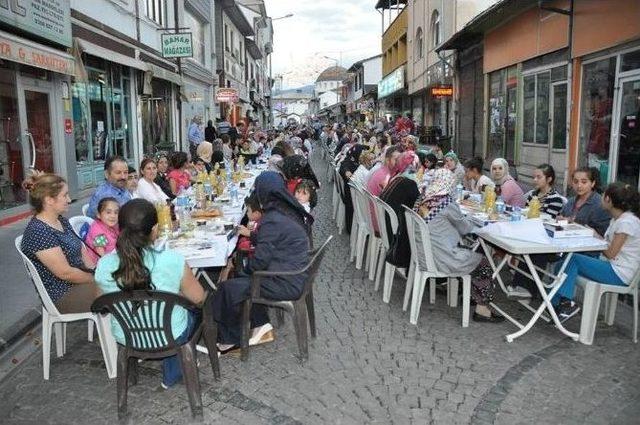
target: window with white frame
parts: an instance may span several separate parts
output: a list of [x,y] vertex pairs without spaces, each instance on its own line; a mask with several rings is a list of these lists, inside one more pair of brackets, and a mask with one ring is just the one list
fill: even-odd
[[415,59],[422,59],[423,57],[423,31],[421,27],[417,27],[419,28],[416,30],[415,41],[415,50],[414,55]]
[[145,7],[146,16],[151,20],[160,26],[164,27],[166,23],[166,0],[145,0]]
[[189,28],[189,30],[192,34],[193,52],[193,59],[199,63],[205,65],[205,45],[204,36],[205,32],[204,30],[205,24],[196,17],[192,12],[185,8],[184,15],[185,26]]
[[436,9],[432,14],[431,23],[431,27],[432,47],[437,47],[441,42],[441,21],[439,12]]
[[567,70],[565,65],[523,76],[523,143],[547,145],[551,140],[553,149],[565,149],[566,143],[567,84],[566,86]]

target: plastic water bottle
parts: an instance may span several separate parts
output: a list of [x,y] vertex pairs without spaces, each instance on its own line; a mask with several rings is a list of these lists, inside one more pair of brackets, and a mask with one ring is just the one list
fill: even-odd
[[208,196],[212,194],[213,190],[211,183],[209,179],[206,179],[204,183],[204,192],[206,196]]
[[233,205],[234,207],[238,205],[238,188],[236,184],[234,183],[232,183],[230,187],[230,195],[232,203],[232,207]]
[[463,194],[464,188],[462,184],[458,184],[456,187],[456,200],[459,202],[463,200]]
[[503,214],[505,210],[505,204],[503,198],[500,196],[498,196],[496,200],[495,209],[496,207],[496,212],[499,214]]
[[521,212],[521,208],[517,206],[514,206],[513,209],[511,216],[511,221],[520,221],[521,219],[522,214]]

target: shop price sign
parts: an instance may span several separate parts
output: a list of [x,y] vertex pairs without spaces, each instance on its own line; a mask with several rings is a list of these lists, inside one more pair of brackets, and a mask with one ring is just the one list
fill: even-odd
[[70,12],[70,0],[31,0],[27,1],[9,0],[0,0],[0,21],[11,26],[65,46],[71,47],[72,41],[72,34]]
[[216,91],[216,102],[221,103],[238,103],[239,99],[238,93],[237,89],[233,88],[218,88]]
[[191,57],[193,56],[192,33],[177,33],[173,34],[169,33],[161,34],[162,53],[162,57],[167,58],[178,58]]

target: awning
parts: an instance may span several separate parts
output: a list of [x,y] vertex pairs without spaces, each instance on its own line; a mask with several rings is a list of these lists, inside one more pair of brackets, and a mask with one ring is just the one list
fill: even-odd
[[148,68],[146,63],[135,58],[124,55],[105,48],[80,38],[74,37],[74,41],[76,41],[82,51],[93,56],[123,65],[141,70],[145,72]]
[[173,72],[161,67],[159,67],[150,63],[146,63],[145,71],[150,72],[154,78],[163,79],[171,82],[177,85],[181,86],[184,84],[183,80],[181,76]]
[[75,62],[73,56],[64,52],[38,44],[26,39],[1,31],[0,32],[0,42],[6,45],[5,47],[0,49],[0,59],[11,61],[59,73],[70,75],[75,75]]

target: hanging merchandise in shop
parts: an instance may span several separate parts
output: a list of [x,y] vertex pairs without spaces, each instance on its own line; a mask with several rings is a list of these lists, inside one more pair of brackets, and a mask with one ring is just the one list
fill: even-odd
[[6,1],[0,1],[0,21],[35,35],[66,46],[71,47],[72,42],[70,12],[70,0],[22,1]]
[[193,52],[192,33],[179,33],[175,34],[161,34],[162,56],[165,58],[184,58],[193,56]]

